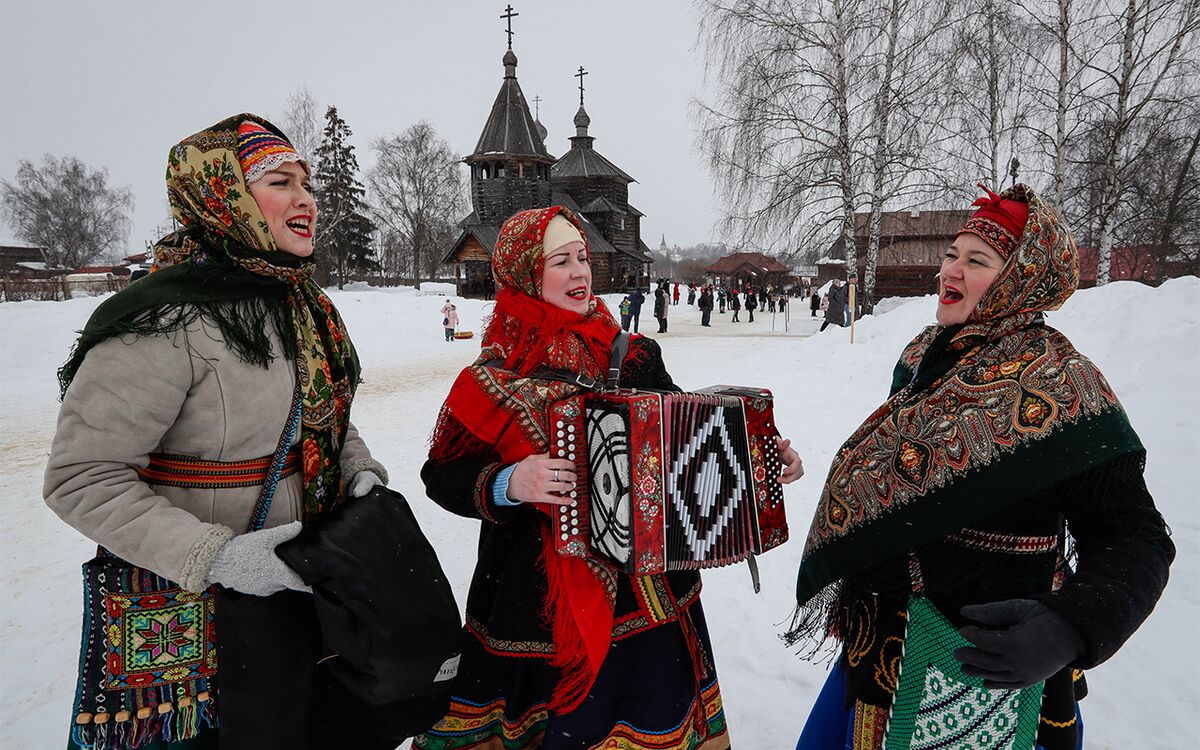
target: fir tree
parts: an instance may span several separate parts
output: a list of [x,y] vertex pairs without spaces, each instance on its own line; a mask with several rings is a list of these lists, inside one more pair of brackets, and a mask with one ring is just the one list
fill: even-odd
[[316,153],[315,194],[319,210],[315,248],[317,264],[327,278],[336,277],[338,288],[343,288],[349,272],[367,273],[376,270],[378,266],[374,258],[371,237],[375,230],[373,222],[368,218],[364,201],[365,191],[357,176],[359,169],[353,146],[347,142],[352,132],[333,106],[329,106],[326,113],[326,124]]

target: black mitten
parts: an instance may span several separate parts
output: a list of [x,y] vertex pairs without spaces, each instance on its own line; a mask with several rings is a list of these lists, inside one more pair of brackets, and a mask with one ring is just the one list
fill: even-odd
[[984,687],[996,689],[1012,689],[1028,687],[1051,676],[1084,654],[1085,647],[1082,637],[1073,625],[1059,613],[1038,601],[1026,599],[1011,599],[963,607],[962,616],[988,627],[965,626],[958,633],[974,644],[974,648],[959,648],[952,654],[962,665],[964,674],[984,679]]

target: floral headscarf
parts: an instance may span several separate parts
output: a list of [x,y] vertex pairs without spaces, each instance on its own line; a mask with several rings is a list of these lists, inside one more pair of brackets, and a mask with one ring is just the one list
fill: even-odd
[[1002,196],[1029,204],[1028,220],[1018,244],[964,326],[926,328],[904,351],[897,367],[893,393],[850,437],[836,453],[810,529],[797,583],[798,603],[811,606],[800,629],[809,628],[824,615],[816,611],[833,600],[826,588],[859,571],[933,541],[1093,465],[1142,447],[1114,393],[1098,369],[1077,351],[1065,336],[1044,324],[1043,312],[1059,308],[1078,286],[1079,268],[1075,244],[1062,218],[1026,185],[1015,185]]
[[350,406],[359,378],[359,363],[343,322],[328,296],[311,278],[315,264],[279,250],[265,220],[249,191],[238,158],[238,127],[252,121],[285,139],[275,126],[256,115],[240,113],[182,140],[169,151],[166,179],[172,214],[181,227],[155,244],[153,272],[103,303],[91,317],[60,377],[64,392],[89,349],[106,338],[127,333],[146,335],[173,330],[200,316],[218,326],[228,347],[244,361],[264,366],[274,357],[268,331],[273,326],[282,339],[285,355],[294,360],[302,404],[301,437],[305,485],[304,514],[306,519],[336,506],[344,497],[338,458],[348,426]]

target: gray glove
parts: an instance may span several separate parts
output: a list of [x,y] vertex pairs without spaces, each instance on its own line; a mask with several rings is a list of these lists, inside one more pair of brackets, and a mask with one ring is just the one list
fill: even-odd
[[958,648],[952,654],[961,663],[964,674],[984,679],[983,686],[992,689],[1012,689],[1028,687],[1051,676],[1083,655],[1085,647],[1082,637],[1073,625],[1062,615],[1038,601],[1026,599],[1011,599],[984,604],[964,606],[961,615],[989,627],[965,626],[958,633],[974,644],[975,648]]
[[236,536],[221,547],[214,558],[208,577],[209,581],[243,593],[260,596],[267,596],[286,589],[311,592],[311,588],[277,556],[274,550],[280,544],[298,536],[303,526],[299,520],[288,524]]
[[356,498],[363,497],[370,493],[373,488],[382,484],[381,478],[373,472],[368,470],[363,470],[354,475],[348,487],[348,493],[351,497]]

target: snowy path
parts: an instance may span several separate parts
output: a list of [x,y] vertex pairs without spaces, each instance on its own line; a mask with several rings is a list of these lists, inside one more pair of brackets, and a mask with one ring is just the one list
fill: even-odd
[[[793,316],[791,334],[769,334],[769,314],[739,329],[714,313],[714,329],[700,328],[696,308],[672,307],[670,334],[660,338],[669,369],[682,387],[692,389],[715,383],[763,385],[776,392],[778,422],[804,458],[808,476],[787,490],[793,541],[760,560],[763,594],[754,596],[745,566],[706,572],[704,597],[735,748],[791,748],[825,675],[822,667],[796,660],[777,639],[792,608],[792,593],[804,532],[836,447],[883,398],[897,352],[932,316],[932,300],[918,300],[858,326],[858,344],[848,347],[844,330],[813,335],[821,320]],[[1185,278],[1156,291],[1127,282],[1079,294],[1051,320],[1106,372],[1150,451],[1148,483],[1174,532],[1179,551],[1171,582],[1154,616],[1115,659],[1088,674],[1093,693],[1084,704],[1089,750],[1193,748],[1190,729],[1200,708],[1200,653],[1192,635],[1200,612],[1200,517],[1195,502],[1200,481],[1200,394],[1194,382],[1200,367],[1200,280]],[[17,750],[61,747],[69,715],[79,634],[79,567],[95,547],[57,519],[41,502],[41,476],[57,410],[55,371],[97,299],[66,302],[0,304],[0,478],[8,500],[0,533],[0,713],[7,721],[2,747]],[[410,499],[462,602],[473,566],[477,524],[444,512],[425,499],[418,473],[437,411],[455,374],[477,354],[479,340],[442,342],[438,299],[402,290],[334,293],[364,362],[366,378],[354,406],[354,421],[392,476],[392,485]],[[460,302],[461,318],[478,333],[482,302]]]

